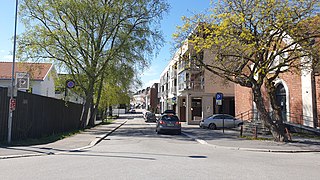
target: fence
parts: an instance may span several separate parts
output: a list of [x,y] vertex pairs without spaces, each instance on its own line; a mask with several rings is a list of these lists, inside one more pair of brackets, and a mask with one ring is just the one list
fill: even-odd
[[[12,140],[22,140],[28,138],[38,138],[58,133],[66,132],[79,129],[79,123],[82,111],[82,105],[68,102],[68,103],[62,100],[36,95],[19,91],[17,98],[16,109],[13,113],[12,128]],[[9,99],[7,95],[7,88],[0,88],[0,142],[6,141],[7,137],[8,129]]]

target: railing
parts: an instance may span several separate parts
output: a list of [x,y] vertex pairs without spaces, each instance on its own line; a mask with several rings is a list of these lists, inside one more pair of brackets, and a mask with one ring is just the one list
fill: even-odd
[[200,81],[184,81],[183,83],[179,83],[179,91],[204,91],[204,86],[202,82]]
[[[320,134],[320,129],[316,128],[319,127],[319,118],[315,119],[316,121],[315,123],[312,117],[299,114],[295,113],[286,113],[284,114],[283,115],[284,119],[283,123],[289,128],[290,128],[290,131],[301,132],[312,132],[318,134]],[[247,124],[247,129],[249,129],[252,131],[258,131],[256,130],[257,126],[259,132],[264,131],[266,130],[260,117],[259,113],[255,110],[249,110],[236,115],[235,117],[244,121],[245,123],[243,124]],[[270,112],[269,116],[273,116],[273,112]],[[254,130],[250,129],[254,128],[256,129]],[[289,121],[286,120],[291,120]]]

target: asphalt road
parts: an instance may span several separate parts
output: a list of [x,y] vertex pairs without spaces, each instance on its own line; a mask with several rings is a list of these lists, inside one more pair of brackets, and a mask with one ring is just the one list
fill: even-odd
[[5,159],[0,161],[0,179],[114,179],[202,179],[282,179],[319,179],[320,159],[320,153],[270,153],[243,151],[239,151],[230,149],[214,148],[205,144],[201,144],[184,135],[157,135],[155,131],[155,123],[146,123],[140,118],[135,118],[130,120],[111,135],[94,147],[83,151],[47,156],[32,157],[12,159]]

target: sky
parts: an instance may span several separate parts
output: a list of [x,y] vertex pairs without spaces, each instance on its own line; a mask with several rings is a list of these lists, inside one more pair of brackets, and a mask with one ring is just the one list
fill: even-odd
[[[164,15],[163,19],[161,22],[161,29],[163,33],[165,39],[165,43],[157,54],[151,61],[150,67],[143,72],[141,72],[141,79],[143,83],[143,88],[149,87],[154,83],[159,82],[160,75],[167,65],[173,55],[172,53],[173,48],[172,44],[173,40],[172,35],[176,30],[176,26],[183,25],[181,18],[183,16],[191,17],[193,13],[200,13],[205,11],[210,5],[210,0],[167,0],[171,7],[169,13]],[[12,62],[13,58],[12,59],[13,43],[12,39],[14,32],[15,5],[15,0],[1,0],[0,11],[0,61]],[[18,23],[17,30],[18,35],[24,31],[24,26],[20,23]]]

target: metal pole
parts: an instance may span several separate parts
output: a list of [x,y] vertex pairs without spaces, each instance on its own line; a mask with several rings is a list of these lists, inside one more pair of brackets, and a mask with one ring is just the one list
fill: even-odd
[[7,140],[9,145],[11,143],[11,139],[12,123],[13,109],[11,109],[10,104],[11,106],[11,101],[13,98],[14,91],[15,85],[14,87],[15,78],[14,80],[15,64],[16,46],[16,40],[17,22],[17,18],[18,4],[18,0],[16,0],[15,18],[14,31],[14,36],[13,53],[13,58],[12,71],[11,86],[11,90],[9,108],[8,126],[8,138]]

